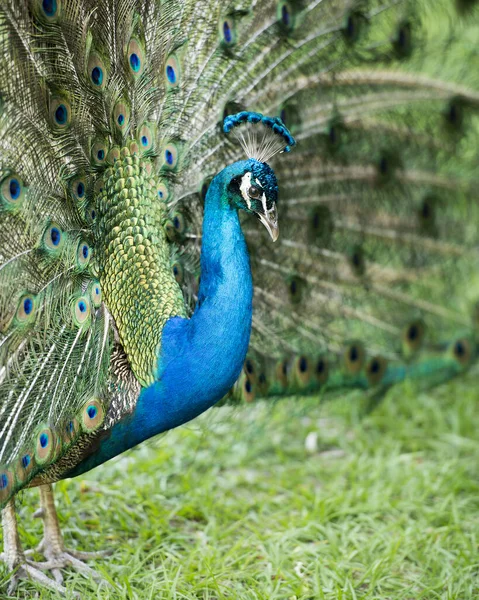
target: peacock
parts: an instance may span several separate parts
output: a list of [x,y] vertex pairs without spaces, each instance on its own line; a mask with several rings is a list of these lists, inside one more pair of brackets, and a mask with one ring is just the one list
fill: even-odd
[[[3,559],[12,573],[11,590],[23,576],[65,593],[61,571],[66,565],[95,577],[95,572],[82,562],[90,555],[66,549],[55,512],[52,483],[84,473],[155,435],[181,425],[214,405],[300,393],[335,394],[354,387],[374,396],[407,377],[434,384],[463,373],[478,358],[479,296],[478,110],[479,106],[478,2],[468,0],[3,0],[0,9],[0,494],[4,537]],[[44,563],[34,563],[23,550],[18,537],[14,498],[22,489],[40,486]]]

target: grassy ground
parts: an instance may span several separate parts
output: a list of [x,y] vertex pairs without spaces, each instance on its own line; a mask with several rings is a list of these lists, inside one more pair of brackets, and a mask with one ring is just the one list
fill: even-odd
[[[318,398],[284,400],[274,405],[262,403],[241,408],[215,410],[198,421],[134,451],[81,478],[57,484],[57,501],[66,538],[71,547],[87,550],[111,547],[114,556],[95,565],[115,587],[98,591],[93,582],[73,573],[67,577],[67,587],[80,591],[82,599],[329,599],[424,599],[465,600],[479,597],[479,408],[474,376],[422,393],[407,384],[390,391],[373,414],[365,413],[365,402],[356,395],[321,404]],[[31,519],[38,492],[24,493],[19,510],[25,547],[37,544],[42,534],[39,521]],[[52,599],[58,596],[24,582],[15,597]],[[0,570],[0,583],[8,578],[5,570]]]

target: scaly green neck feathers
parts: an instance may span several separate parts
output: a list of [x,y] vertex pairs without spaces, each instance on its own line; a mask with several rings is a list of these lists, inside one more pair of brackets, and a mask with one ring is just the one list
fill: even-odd
[[97,183],[96,205],[98,212],[95,223],[98,242],[97,253],[100,269],[100,279],[106,303],[115,321],[121,341],[136,377],[143,386],[151,385],[156,370],[163,328],[168,319],[173,316],[185,316],[184,300],[180,288],[173,275],[170,258],[170,250],[164,230],[164,223],[167,217],[166,207],[158,196],[159,183],[156,177],[148,174],[149,160],[130,155],[128,148],[122,148],[120,160],[104,172],[103,185]]

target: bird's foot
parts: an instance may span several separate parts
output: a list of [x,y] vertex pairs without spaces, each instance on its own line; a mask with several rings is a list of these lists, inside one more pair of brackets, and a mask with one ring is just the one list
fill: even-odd
[[[63,550],[55,553],[57,555],[63,552],[70,555],[75,558],[81,561],[95,560],[104,558],[112,555],[113,551],[111,550],[107,550],[91,552],[86,552],[70,549],[66,550],[62,545]],[[46,543],[44,537],[36,549],[32,549],[25,551],[25,555],[29,556],[33,554],[38,553],[42,554],[47,558],[47,552],[45,549]]]
[[64,549],[60,549],[50,550],[47,545],[42,552],[47,560],[38,562],[27,559],[27,564],[32,567],[42,572],[45,571],[51,572],[57,585],[63,585],[63,578],[62,569],[69,568],[94,579],[98,583],[105,582],[104,578],[96,571],[82,561],[93,558],[98,558],[100,553],[87,553]]
[[13,501],[10,500],[2,512],[2,521],[4,536],[4,551],[0,556],[0,560],[6,564],[8,570],[12,572],[8,588],[8,595],[13,594],[20,580],[27,579],[35,581],[41,585],[65,595],[67,590],[59,583],[50,579],[40,570],[33,565],[26,557],[22,549],[19,538],[16,517]]
[[[109,554],[109,551],[89,553],[66,549],[55,544],[51,545],[43,539],[37,549],[23,552],[19,547],[14,554],[0,554],[0,561],[5,562],[12,572],[8,589],[9,595],[13,594],[21,580],[28,580],[36,582],[47,588],[64,595],[67,593],[67,589],[62,585],[64,580],[62,570],[67,567],[94,579],[98,583],[105,583],[103,577],[96,571],[84,563],[84,560],[100,558]],[[46,561],[35,561],[28,558],[36,553],[42,553]],[[50,572],[53,579],[45,573]],[[81,596],[75,593],[76,598]]]
[[[10,556],[7,558],[4,554],[0,554],[0,561],[5,562],[12,572],[7,591],[9,595],[13,595],[17,587],[21,580],[27,580],[35,582],[46,588],[56,592],[64,596],[67,594],[67,589],[59,581],[53,580],[49,577],[38,567],[38,563],[28,560],[22,553],[15,557]],[[81,596],[74,594],[79,598]]]
[[[24,552],[21,547],[13,501],[10,501],[2,512],[2,521],[4,532],[4,552],[0,556],[0,561],[4,561],[12,574],[10,578],[8,593],[12,595],[21,580],[31,580],[47,588],[57,592],[62,596],[66,596],[67,590],[63,585],[63,577],[62,570],[67,567],[93,579],[98,583],[107,583],[99,573],[84,563],[84,560],[101,558],[112,552],[94,552],[90,553],[68,550],[65,546],[64,539],[61,533],[55,509],[52,490],[50,485],[45,485],[40,487],[41,508],[35,513],[35,517],[41,517],[44,522],[44,537],[37,549]],[[34,561],[32,556],[38,553],[44,556],[45,561]],[[50,572],[53,578],[49,577],[46,572]]]
[[41,508],[34,513],[34,517],[44,519],[44,536],[36,550],[25,551],[25,557],[37,553],[41,554],[47,559],[43,562],[36,562],[28,559],[28,564],[41,571],[50,571],[57,584],[61,585],[63,581],[62,569],[68,567],[93,579],[98,583],[105,582],[104,578],[96,571],[82,561],[101,558],[111,554],[111,551],[95,552],[82,552],[74,550],[70,550],[65,547],[63,535],[60,530],[54,504],[51,486],[42,486],[40,490]]

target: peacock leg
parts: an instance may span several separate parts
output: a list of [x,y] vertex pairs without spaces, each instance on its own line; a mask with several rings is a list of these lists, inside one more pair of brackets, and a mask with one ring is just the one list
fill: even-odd
[[99,573],[82,562],[84,560],[99,558],[110,552],[99,552],[89,553],[66,549],[60,528],[53,495],[53,490],[51,484],[39,486],[41,508],[34,515],[42,518],[44,523],[44,536],[37,550],[41,552],[47,560],[46,562],[28,562],[39,569],[50,571],[58,584],[63,583],[63,576],[60,570],[66,567],[70,567],[77,571],[89,576],[98,581],[104,580]]
[[29,579],[35,581],[48,588],[58,592],[64,595],[67,590],[59,583],[52,580],[34,565],[27,560],[21,546],[19,537],[14,502],[12,498],[2,511],[2,522],[4,542],[4,551],[0,556],[0,560],[6,563],[7,567],[12,573],[8,590],[8,595],[13,594],[18,584],[21,579]]

